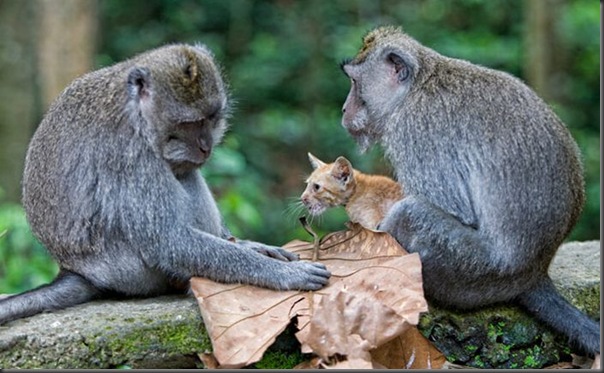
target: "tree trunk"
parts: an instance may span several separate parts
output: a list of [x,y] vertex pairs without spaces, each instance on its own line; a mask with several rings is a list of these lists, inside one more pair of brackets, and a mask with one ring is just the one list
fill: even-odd
[[96,43],[98,11],[96,0],[37,0],[37,9],[39,16],[39,33],[37,44],[39,54],[38,59],[38,69],[40,76],[43,109],[46,109],[67,85],[75,78],[91,70],[93,66],[93,61]]
[[557,10],[564,5],[563,0],[525,0],[525,37],[524,46],[526,59],[524,64],[525,68],[524,74],[529,85],[542,97],[547,101],[556,99],[555,90],[552,89],[552,84],[555,79],[557,62],[560,58],[557,52],[561,49],[557,45],[557,41],[555,25],[556,21]]
[[26,150],[29,140],[42,116],[52,102],[72,79],[92,69],[96,43],[97,25],[97,0],[63,0],[59,1],[45,0],[24,1],[18,0],[0,0],[0,79],[1,83],[0,88],[0,189],[4,191],[4,200],[18,202],[21,196],[21,181]]
[[35,38],[35,7],[32,2],[16,0],[0,0],[0,70],[0,137],[0,202],[4,199],[14,202],[19,202],[21,194],[20,182],[27,145],[33,129],[39,118],[38,100],[35,77],[36,67],[34,42]]

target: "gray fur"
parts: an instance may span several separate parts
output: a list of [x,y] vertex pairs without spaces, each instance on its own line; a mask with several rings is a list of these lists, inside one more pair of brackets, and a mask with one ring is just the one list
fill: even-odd
[[[420,253],[422,261],[425,292],[433,302],[455,308],[464,309],[517,300],[538,317],[569,337],[572,343],[590,354],[599,353],[599,325],[574,308],[557,293],[547,274],[549,264],[557,249],[578,220],[585,200],[583,174],[578,147],[565,126],[542,100],[521,81],[508,74],[443,56],[419,43],[398,29],[387,27],[374,30],[365,37],[363,48],[356,57],[342,66],[344,71],[353,81],[351,90],[344,106],[342,123],[357,140],[363,149],[376,142],[382,145],[407,196],[396,204],[379,227],[392,234],[408,251]],[[404,61],[404,66],[394,66],[393,61]]]
[[32,231],[59,263],[62,271],[58,279],[50,285],[0,301],[0,323],[46,310],[61,308],[107,295],[149,296],[185,290],[190,276],[203,276],[220,282],[251,284],[274,289],[318,290],[328,282],[329,273],[322,264],[296,261],[296,256],[282,249],[250,241],[234,241],[225,227],[213,197],[198,169],[209,157],[212,147],[219,143],[226,129],[229,106],[227,89],[210,52],[203,46],[169,45],[142,54],[132,59],[85,75],[73,82],[53,104],[32,139],[27,153],[23,184],[23,202]]

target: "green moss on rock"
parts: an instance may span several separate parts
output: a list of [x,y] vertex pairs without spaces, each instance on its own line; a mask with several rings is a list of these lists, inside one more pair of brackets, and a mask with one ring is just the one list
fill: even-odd
[[509,306],[507,307],[494,307],[472,312],[454,312],[441,310],[433,307],[430,313],[422,315],[419,328],[452,363],[478,368],[542,367],[560,361],[561,352],[566,346],[564,337],[557,335],[519,308]]
[[[192,298],[172,296],[130,301],[99,301],[52,313],[46,313],[0,326],[0,368],[55,368],[202,368],[197,354],[211,350],[211,343],[204,328],[196,301]],[[453,312],[431,307],[430,312],[420,318],[419,329],[452,363],[479,368],[540,368],[568,358],[571,352],[565,337],[556,334],[517,307],[506,306],[489,308],[472,312]],[[579,308],[596,318],[600,313],[599,242],[566,244],[559,252],[549,272],[562,294]],[[263,359],[248,368],[273,369],[289,369],[310,357],[300,354],[300,347],[294,335],[295,329],[291,324],[267,351]]]
[[264,355],[262,359],[248,368],[261,369],[291,369],[304,361],[303,353],[297,352],[293,352],[267,351]]

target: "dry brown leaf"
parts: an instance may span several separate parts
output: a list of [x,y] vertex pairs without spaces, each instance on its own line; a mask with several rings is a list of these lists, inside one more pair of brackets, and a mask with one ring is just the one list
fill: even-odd
[[413,290],[405,287],[407,278],[399,273],[401,267],[418,265],[412,261],[413,257],[408,255],[401,257],[393,257],[377,266],[369,263],[363,268],[347,272],[346,265],[334,261],[331,267],[333,279],[330,283],[330,295],[314,296],[315,305],[312,317],[307,314],[299,316],[299,331],[296,335],[302,344],[303,352],[312,351],[325,358],[336,354],[349,355],[348,336],[357,334],[369,343],[369,349],[375,348],[400,334],[407,326],[417,324],[416,314],[424,309],[423,298],[414,297]]
[[390,369],[441,369],[446,361],[445,356],[429,341],[420,333],[416,326],[411,326],[403,333],[387,343],[380,346],[371,353],[373,361],[381,364]]
[[[315,305],[319,304],[324,293],[336,294],[344,289],[355,295],[365,294],[368,303],[381,303],[393,309],[407,324],[416,325],[419,320],[419,313],[427,311],[427,304],[423,295],[421,275],[421,263],[417,254],[409,254],[387,233],[368,230],[357,224],[351,224],[349,230],[326,235],[321,241],[318,260],[326,265],[332,274],[329,286],[319,292],[314,292],[312,300]],[[299,331],[296,335],[302,344],[302,352],[306,353],[313,352],[312,348],[305,343],[308,337],[311,312],[306,312],[298,316]],[[313,243],[295,241],[284,246],[288,250],[299,254],[301,259],[308,259],[312,257]],[[347,312],[353,312],[352,308]]]
[[398,316],[392,309],[378,302],[371,302],[370,298],[344,290],[323,297],[310,322],[309,331],[302,342],[308,345],[311,350],[325,360],[329,360],[330,356],[338,355],[353,356],[371,362],[370,350],[374,349],[388,340],[396,337],[407,326],[402,317]]
[[206,369],[220,369],[220,366],[218,362],[212,353],[208,352],[203,352],[205,353],[199,353],[198,356],[201,361],[204,365],[205,370]]
[[302,302],[307,295],[297,291],[285,291],[281,292],[245,285],[230,285],[220,284],[204,278],[192,278],[191,283],[191,288],[198,301],[204,322],[212,341],[214,355],[222,367],[229,368],[235,368],[245,366],[260,360],[264,352],[286,328],[290,321],[298,312],[296,305],[303,306],[308,302]]
[[293,369],[318,369],[320,368],[321,360],[319,357],[314,357],[310,360],[302,362],[292,368]]
[[[427,311],[427,304],[423,296],[421,276],[421,264],[417,254],[407,254],[389,234],[364,229],[359,224],[351,224],[348,230],[329,234],[321,240],[318,260],[326,265],[332,274],[329,285],[317,292],[276,291],[245,285],[226,285],[200,278],[191,279],[191,287],[198,300],[203,318],[211,337],[215,356],[222,367],[241,367],[259,360],[266,349],[285,328],[294,316],[298,316],[299,332],[295,335],[303,345],[303,352],[314,352],[323,357],[321,365],[325,367],[365,368],[374,366],[372,362],[371,351],[383,344],[397,337],[405,330],[418,323],[420,313]],[[293,241],[283,247],[299,254],[302,259],[309,260],[313,255],[313,243]],[[334,364],[332,359],[334,355],[346,357]]]

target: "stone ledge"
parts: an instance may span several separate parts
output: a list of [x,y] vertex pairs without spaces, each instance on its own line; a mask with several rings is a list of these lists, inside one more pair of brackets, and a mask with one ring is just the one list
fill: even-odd
[[600,291],[601,277],[600,258],[601,254],[600,241],[586,241],[584,242],[570,242],[562,245],[553,260],[549,270],[549,273],[555,285],[562,295],[577,307],[591,316],[596,319],[600,320]]
[[165,296],[147,299],[119,301],[97,301],[51,313],[45,313],[13,322],[0,327],[0,368],[80,368],[84,369],[101,368],[115,368],[123,365],[135,368],[196,368],[199,361],[197,353],[211,349],[211,343],[205,331],[196,301],[193,297],[177,296]]
[[[568,362],[570,351],[566,338],[555,333],[517,306],[498,306],[471,312],[452,312],[431,307],[429,313],[422,315],[419,328],[447,357],[448,361],[461,365],[479,368],[539,368],[555,364],[562,359]],[[549,274],[561,294],[577,307],[595,319],[600,320],[600,240],[587,242],[573,242],[562,245],[558,251],[549,269]]]
[[[98,301],[51,313],[46,313],[0,326],[0,368],[113,368],[123,366],[135,368],[202,368],[197,354],[211,349],[211,344],[203,326],[196,301],[192,297],[166,296],[150,299],[119,301]],[[450,361],[469,366],[490,368],[541,367],[556,363],[569,351],[561,337],[556,336],[517,307],[496,307],[470,313],[456,313],[431,308],[431,312],[423,316],[420,322],[420,330],[434,342],[447,356]],[[600,313],[600,241],[569,243],[561,246],[549,272],[562,294],[574,304],[598,320]]]

